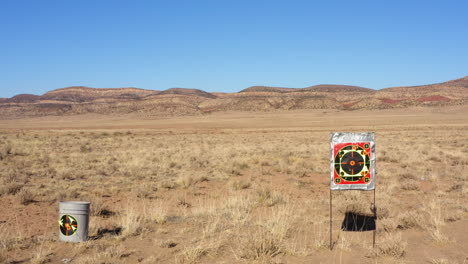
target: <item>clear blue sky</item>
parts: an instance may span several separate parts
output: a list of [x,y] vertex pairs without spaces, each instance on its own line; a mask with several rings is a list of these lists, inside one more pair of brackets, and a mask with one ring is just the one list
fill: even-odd
[[8,97],[21,93],[41,94],[52,89],[77,85],[96,87],[136,87],[159,90],[175,87],[197,88],[209,91],[235,92],[252,85],[299,87],[328,83],[357,85],[377,89],[393,86],[427,84],[468,76],[468,1],[375,1],[242,1],[201,0],[185,1],[65,1],[12,1],[0,1],[0,97]]

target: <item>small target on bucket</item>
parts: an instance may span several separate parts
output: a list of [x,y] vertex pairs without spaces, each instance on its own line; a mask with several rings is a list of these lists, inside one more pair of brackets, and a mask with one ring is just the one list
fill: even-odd
[[78,230],[78,225],[77,221],[73,216],[67,215],[63,215],[60,219],[59,224],[61,233],[66,236],[70,236],[76,233],[77,228]]

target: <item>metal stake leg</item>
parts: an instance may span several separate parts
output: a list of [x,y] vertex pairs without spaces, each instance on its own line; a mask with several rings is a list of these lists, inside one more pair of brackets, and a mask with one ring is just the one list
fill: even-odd
[[377,226],[377,220],[376,205],[376,201],[375,188],[374,188],[373,192],[374,200],[373,198],[374,202],[373,203],[374,207],[373,209],[374,213],[374,217],[375,229],[373,231],[373,247],[375,247],[376,232]]
[[330,188],[330,250],[332,250],[332,192]]

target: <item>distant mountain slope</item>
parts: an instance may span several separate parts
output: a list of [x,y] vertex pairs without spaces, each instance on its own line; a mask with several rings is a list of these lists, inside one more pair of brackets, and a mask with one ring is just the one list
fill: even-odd
[[374,90],[367,88],[355,86],[344,85],[324,84],[320,84],[322,85],[317,85],[304,88],[291,88],[279,87],[257,86],[253,86],[240,91],[239,93],[254,92],[274,92],[278,93],[293,92],[303,92],[307,91],[316,92],[336,92],[334,93],[343,92],[373,92]]
[[423,104],[435,104],[436,102],[458,104],[465,102],[468,97],[468,76],[462,78],[441,83],[427,85],[395,87],[382,89],[376,92],[376,98],[389,101],[389,99],[408,103],[409,100],[417,101]]
[[75,86],[73,87],[69,87],[57,89],[52,91],[48,92],[41,96],[41,100],[56,100],[60,101],[81,102],[85,102],[103,98],[130,99],[135,99],[157,93],[159,91],[141,89],[132,87],[128,88],[93,88],[81,86]]
[[15,96],[14,96],[11,98],[5,100],[6,102],[17,103],[30,103],[38,101],[40,98],[40,96],[29,94],[20,94]]
[[159,95],[168,94],[174,94],[190,96],[197,96],[209,98],[216,98],[217,96],[210,93],[208,93],[202,90],[197,89],[177,88],[172,88],[165,90],[158,93]]
[[277,93],[290,92],[295,91],[300,89],[292,88],[277,87],[259,86],[252,86],[240,91],[239,93],[256,92],[272,92]]
[[323,92],[331,92],[335,93],[346,92],[371,92],[369,93],[376,91],[371,89],[362,87],[345,85],[332,85],[320,84],[322,85],[318,85],[309,87],[303,89],[304,91]]
[[71,115],[91,113],[106,114],[125,114],[132,113],[147,116],[168,116],[202,114],[220,111],[266,111],[304,109],[337,109],[348,110],[402,108],[416,106],[439,106],[468,104],[468,76],[458,79],[440,83],[427,85],[394,87],[377,90],[356,86],[324,84],[301,88],[294,88],[259,86],[249,87],[237,93],[210,93],[197,89],[173,88],[161,91],[132,88],[93,88],[81,86],[69,87],[53,90],[42,95],[21,94],[10,98],[0,98],[0,118],[15,118],[52,115]]
[[468,76],[466,76],[462,78],[449,81],[439,84],[439,85],[443,84],[454,87],[467,88],[468,88]]

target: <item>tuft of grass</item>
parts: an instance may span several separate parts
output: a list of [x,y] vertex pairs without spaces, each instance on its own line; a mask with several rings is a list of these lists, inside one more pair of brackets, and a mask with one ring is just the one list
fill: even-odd
[[236,190],[238,190],[247,189],[251,187],[251,183],[249,182],[238,179],[235,179],[230,182],[231,189]]
[[22,249],[28,249],[32,244],[32,240],[26,237],[21,234],[17,234],[15,230],[8,227],[4,225],[0,225],[0,251],[4,251],[2,252],[8,251],[19,248]]
[[12,145],[8,143],[6,144],[2,144],[4,145],[0,146],[0,160],[2,160],[6,158],[7,156],[12,154]]
[[439,259],[433,259],[429,262],[432,264],[450,264],[455,263],[457,262],[452,262],[447,259],[441,258]]
[[390,211],[387,207],[383,206],[379,206],[375,208],[377,209],[376,210],[377,218],[380,220],[384,219],[389,217],[390,213]]
[[294,218],[294,210],[295,210],[294,206],[288,205],[282,205],[282,206],[273,210],[271,214],[266,217],[268,218],[257,223],[262,226],[272,235],[279,240],[283,240],[290,236],[293,223],[292,222]]
[[401,189],[405,191],[415,191],[419,190],[419,184],[414,180],[407,180],[402,183]]
[[156,204],[154,203],[149,204],[151,205],[145,205],[144,211],[145,215],[144,219],[151,224],[155,223],[158,224],[163,224],[167,222],[168,212],[167,206],[162,202],[160,202]]
[[432,199],[428,204],[427,210],[429,215],[429,221],[430,229],[429,227],[430,236],[433,241],[438,244],[443,244],[449,242],[449,239],[443,234],[441,229],[445,224],[445,219],[443,209],[441,202],[435,199]]
[[1,187],[0,188],[0,196],[7,195],[14,195],[16,194],[22,189],[24,185],[19,183],[11,182],[9,183],[7,183]]
[[121,214],[119,221],[119,224],[122,229],[122,230],[121,234],[123,238],[139,235],[143,230],[142,220],[142,216],[138,213],[137,209],[129,205],[128,205]]
[[103,199],[100,197],[96,195],[94,195],[89,198],[90,206],[90,215],[93,216],[100,216],[105,209]]
[[386,218],[378,220],[378,227],[382,229],[384,231],[388,233],[390,233],[394,232],[397,228],[398,224],[396,220],[392,218]]
[[406,172],[399,174],[398,177],[402,180],[418,180],[418,177],[414,174],[410,172],[406,171]]
[[24,188],[20,190],[16,195],[21,205],[27,205],[34,201],[34,194],[28,189]]
[[195,246],[193,247],[188,247],[183,250],[180,254],[181,259],[179,259],[180,264],[181,263],[197,263],[200,259],[200,258],[204,256],[208,253],[208,249],[203,247],[204,246]]
[[0,250],[0,263],[7,263],[8,257],[6,251],[7,250],[1,249]]
[[373,249],[371,254],[378,257],[383,256],[387,256],[395,258],[402,258],[406,253],[406,248],[407,244],[406,242],[402,240],[400,232],[395,234],[389,234],[377,243],[376,248]]
[[88,144],[84,144],[80,146],[80,152],[83,153],[90,153],[92,150],[91,146],[88,145]]
[[178,178],[176,183],[183,188],[186,189],[195,184],[196,183],[195,179],[191,176],[189,175],[185,175]]
[[235,196],[229,198],[225,203],[223,207],[219,211],[222,217],[229,221],[229,223],[235,226],[244,226],[250,220],[252,208],[252,202],[250,196]]
[[273,206],[284,202],[284,200],[281,194],[279,193],[273,192],[269,189],[267,188],[263,188],[258,190],[257,191],[257,205],[260,206],[272,207]]
[[138,198],[146,198],[151,199],[155,197],[155,193],[156,193],[158,189],[156,185],[152,184],[144,184],[146,185],[141,185],[136,187],[135,191]]
[[162,181],[159,185],[159,188],[164,189],[170,190],[175,189],[178,187],[177,183],[173,182],[175,181],[168,180],[164,180],[166,181]]
[[193,205],[192,204],[188,202],[186,197],[184,196],[185,197],[180,197],[179,196],[177,205],[183,208],[189,208]]
[[313,243],[312,243],[315,249],[328,249],[329,247],[329,241],[326,237],[326,235],[322,228],[317,228],[313,239]]
[[450,241],[448,237],[443,234],[440,228],[436,227],[430,229],[430,234],[431,240],[438,244],[444,244]]
[[50,248],[49,250],[45,250],[42,244],[35,253],[30,263],[35,264],[43,264],[48,263],[51,261],[49,257],[50,255],[50,254],[46,252],[50,252]]
[[238,237],[238,243],[239,247],[236,254],[237,258],[241,259],[252,260],[266,260],[274,257],[280,254],[284,253],[279,239],[269,232],[261,228],[256,228],[256,230],[252,232],[248,235]]
[[442,162],[442,161],[439,157],[435,156],[432,156],[428,158],[430,161],[437,162]]
[[172,240],[164,240],[159,243],[159,246],[162,248],[173,248],[177,246],[179,244],[177,243]]
[[422,223],[425,223],[425,220],[421,213],[422,212],[412,211],[407,211],[407,212],[400,214],[398,218],[398,223],[397,228],[405,230],[405,229],[416,228],[424,229],[425,225]]

